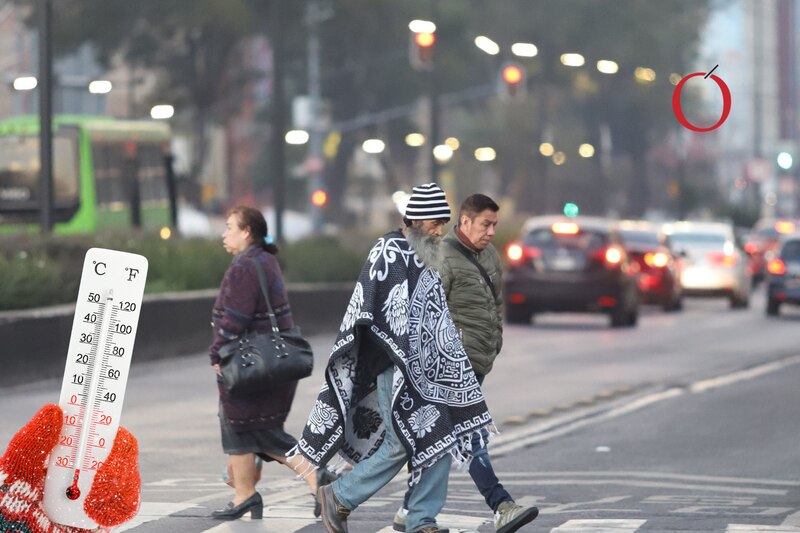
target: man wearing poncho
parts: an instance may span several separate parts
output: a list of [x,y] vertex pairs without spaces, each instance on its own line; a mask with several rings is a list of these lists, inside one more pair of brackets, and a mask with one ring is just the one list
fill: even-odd
[[328,533],[347,533],[347,515],[390,481],[408,461],[411,469],[411,483],[416,485],[409,507],[406,525],[409,532],[438,533],[435,517],[445,503],[451,458],[461,463],[469,462],[471,435],[492,423],[479,386],[449,312],[437,266],[439,240],[451,213],[443,191],[434,184],[415,187],[404,216],[405,228],[384,235],[375,243],[359,276],[325,372],[325,381],[296,450],[314,465],[325,465],[337,452],[354,464],[353,470],[319,491],[323,523]]

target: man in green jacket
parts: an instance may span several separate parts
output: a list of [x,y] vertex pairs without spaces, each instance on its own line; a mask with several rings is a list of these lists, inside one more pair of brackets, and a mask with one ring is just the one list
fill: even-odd
[[[480,384],[490,371],[502,345],[503,322],[501,289],[502,283],[502,267],[497,249],[491,244],[498,220],[499,207],[488,195],[474,194],[465,199],[460,208],[458,223],[443,239],[443,256],[440,270],[449,309],[477,378]],[[500,483],[491,465],[486,446],[488,433],[484,430],[481,436],[475,435],[472,442],[474,455],[469,468],[470,475],[487,503],[495,513],[495,525],[497,533],[513,533],[537,517],[538,508],[519,506]],[[406,494],[403,507],[396,513],[393,526],[396,531],[405,531],[405,512],[411,488]]]

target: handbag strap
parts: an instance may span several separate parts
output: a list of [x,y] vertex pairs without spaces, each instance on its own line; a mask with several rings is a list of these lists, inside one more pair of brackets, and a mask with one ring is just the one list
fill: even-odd
[[495,301],[497,300],[497,295],[493,284],[487,272],[472,254],[466,248],[460,241],[448,239],[446,241],[454,248],[461,253],[478,269],[491,291]]
[[253,263],[254,263],[259,280],[261,290],[266,302],[269,317],[273,333],[276,338],[280,340],[280,336],[276,316],[271,305],[268,293],[266,274],[258,261],[254,258],[252,258]]

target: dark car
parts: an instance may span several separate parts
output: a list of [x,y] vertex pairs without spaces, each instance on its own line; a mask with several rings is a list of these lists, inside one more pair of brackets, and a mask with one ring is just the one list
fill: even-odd
[[658,304],[666,311],[675,311],[682,309],[682,288],[680,280],[680,261],[675,256],[669,246],[669,241],[660,232],[658,228],[646,222],[632,221],[623,221],[618,224],[618,231],[624,242],[624,246],[631,260],[636,262],[639,270],[638,283],[642,302]]
[[783,236],[792,234],[798,229],[798,221],[791,219],[761,219],[754,226],[751,232],[745,240],[744,249],[750,257],[750,268],[754,282],[761,282],[766,275],[766,268],[768,256],[776,251]]
[[800,233],[783,239],[775,256],[768,260],[766,269],[767,303],[766,311],[767,315],[774,316],[778,315],[782,304],[800,305]]
[[546,312],[592,312],[609,314],[611,327],[629,327],[637,324],[639,298],[635,265],[629,259],[613,223],[609,220],[584,217],[569,218],[556,216],[531,218],[524,226],[521,239],[510,244],[505,251],[508,263],[504,287],[506,318],[510,323],[529,323],[534,314]]

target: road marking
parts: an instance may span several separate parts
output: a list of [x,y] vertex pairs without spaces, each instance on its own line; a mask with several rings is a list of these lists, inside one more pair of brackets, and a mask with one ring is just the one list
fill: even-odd
[[681,396],[687,392],[698,393],[735,384],[771,373],[796,364],[800,363],[800,355],[794,355],[781,360],[763,364],[749,369],[691,383],[685,388],[676,387],[642,396],[626,403],[625,401],[615,402],[608,406],[595,407],[586,409],[514,431],[510,431],[490,440],[489,447],[492,457],[499,457],[515,450],[562,436],[584,427],[613,419],[628,414],[659,402]]
[[130,521],[115,529],[116,532],[120,533],[148,522],[156,521],[173,514],[192,508],[197,508],[201,506],[191,503],[182,502],[180,503],[165,503],[143,502],[136,516]]
[[782,525],[785,526],[792,526],[800,528],[800,512],[796,512],[786,517]]
[[646,520],[624,519],[574,519],[566,522],[560,526],[551,530],[551,533],[617,533],[634,532],[646,522]]
[[729,524],[726,533],[742,532],[747,533],[765,532],[774,533],[797,533],[800,529],[793,526],[775,526],[763,525],[741,524]]
[[689,389],[692,393],[698,393],[730,385],[767,374],[795,364],[800,363],[800,355],[796,355],[782,360],[764,364],[745,370],[735,372],[714,378],[699,381],[692,384]]
[[[800,487],[800,482],[792,480],[778,480],[770,479],[696,475],[646,471],[540,471],[527,473],[517,472],[498,472],[497,476],[502,479],[518,477],[532,478],[545,477],[575,476],[588,477],[615,477],[652,478],[708,482],[715,483],[748,484],[771,486],[784,486],[788,488]],[[456,476],[451,476],[451,480]]]

